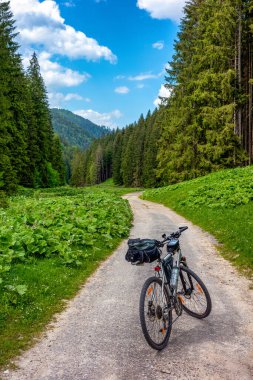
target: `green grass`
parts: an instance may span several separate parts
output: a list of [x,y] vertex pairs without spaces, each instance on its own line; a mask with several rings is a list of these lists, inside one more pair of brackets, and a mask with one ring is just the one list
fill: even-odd
[[108,189],[118,195],[122,195],[133,192],[143,191],[145,189],[141,188],[129,188],[122,186],[115,185],[112,178],[109,178],[109,179],[94,187],[102,189],[100,188]]
[[220,248],[222,254],[236,266],[250,276],[253,276],[253,166],[245,168],[239,168],[231,170],[225,170],[203,177],[193,180],[162,188],[145,191],[142,198],[164,204],[198,225],[215,236],[220,243],[222,244]]
[[82,189],[65,188],[34,190],[20,189],[19,195],[10,199],[10,207],[6,209],[0,209],[0,279],[0,367],[6,367],[10,360],[32,344],[55,314],[64,308],[67,300],[74,296],[86,280],[90,276],[103,260],[105,260],[118,245],[122,239],[128,235],[131,224],[132,216],[128,203],[119,197],[130,190],[116,189],[112,187],[103,188],[93,187]]

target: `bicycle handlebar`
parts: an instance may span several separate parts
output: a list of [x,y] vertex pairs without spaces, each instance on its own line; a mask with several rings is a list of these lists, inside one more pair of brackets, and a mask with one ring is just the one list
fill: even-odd
[[156,240],[156,243],[158,247],[163,247],[166,242],[171,240],[174,239],[178,239],[182,233],[183,232],[188,229],[188,226],[181,226],[183,227],[179,227],[179,230],[173,233],[172,233],[168,236],[165,235],[165,237],[163,241],[160,241]]

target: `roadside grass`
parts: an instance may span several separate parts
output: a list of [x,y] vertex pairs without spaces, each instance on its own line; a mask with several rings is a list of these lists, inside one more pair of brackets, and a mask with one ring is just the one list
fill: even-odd
[[218,241],[221,245],[218,248],[223,256],[249,277],[253,278],[253,170],[253,166],[248,166],[250,167],[225,170],[203,177],[193,180],[162,188],[145,191],[142,198],[163,204],[169,207],[210,233],[215,236]]
[[112,192],[118,195],[123,195],[129,193],[142,191],[145,189],[143,188],[128,188],[123,186],[115,185],[112,178],[110,178],[96,186],[94,186],[100,189],[102,188],[107,189],[108,189]]
[[[55,313],[62,311],[66,306],[66,301],[72,298],[103,260],[107,258],[128,233],[131,226],[132,214],[128,203],[120,198],[120,195],[136,189],[122,189],[118,191],[113,188],[101,188],[97,186],[83,189],[75,189],[68,187],[52,189],[35,190],[20,189],[19,196],[10,198],[10,207],[1,211],[0,216],[0,239],[3,243],[0,248],[1,257],[0,267],[5,265],[7,269],[0,272],[0,345],[0,369],[12,364],[11,360],[33,344],[44,330],[46,325],[51,321]],[[30,239],[30,228],[34,239],[27,246],[23,243],[21,251],[20,244],[12,240],[21,240],[22,232],[27,233],[27,239]],[[77,244],[73,244],[73,236],[79,239]],[[7,232],[12,234],[12,239],[8,240],[9,236]],[[15,246],[18,252],[15,258]]]

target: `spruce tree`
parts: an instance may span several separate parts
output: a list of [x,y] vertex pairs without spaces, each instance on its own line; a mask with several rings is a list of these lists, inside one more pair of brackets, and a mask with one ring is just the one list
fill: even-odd
[[134,153],[134,143],[136,142],[134,139],[134,128],[136,128],[136,125],[131,125],[127,128],[126,128],[123,140],[122,156],[121,169],[121,173],[124,187],[125,186],[131,186],[133,182],[133,177],[134,163],[133,159]]
[[124,134],[125,133],[124,129],[121,131],[117,130],[113,144],[112,168],[112,174],[113,180],[116,185],[122,185],[123,183],[122,175],[121,171],[122,155],[123,144]]
[[0,107],[1,111],[0,116],[0,171],[3,173],[4,187],[7,191],[13,191],[18,183],[22,183],[25,176],[27,161],[28,163],[26,134],[27,130],[26,119],[26,113],[25,94],[27,90],[26,85],[25,78],[21,62],[21,58],[18,52],[18,45],[15,41],[16,36],[13,16],[10,10],[9,2],[1,1],[0,4],[0,64],[1,68],[0,73]]
[[61,142],[59,137],[56,133],[53,138],[52,153],[52,165],[53,169],[57,171],[59,175],[59,181],[58,185],[64,185],[66,181],[66,169],[65,164],[63,158],[63,152]]
[[32,120],[30,134],[30,157],[34,164],[36,175],[35,181],[37,186],[47,187],[49,183],[49,174],[47,168],[47,163],[52,162],[53,131],[46,90],[43,78],[40,73],[40,68],[36,53],[34,53],[30,62],[28,70],[28,75],[29,85],[32,107],[31,112],[32,116]]
[[185,16],[182,23],[178,41],[175,47],[176,51],[171,67],[168,71],[167,84],[172,90],[172,95],[164,112],[163,129],[158,158],[159,162],[159,176],[170,183],[199,176],[223,167],[230,167],[243,161],[243,156],[238,139],[235,135],[233,119],[235,110],[235,75],[233,63],[234,53],[234,35],[236,24],[236,18],[235,7],[230,0],[219,2],[212,0],[188,2],[185,11]]
[[157,157],[158,147],[161,131],[160,125],[160,121],[161,115],[159,115],[159,119],[157,119],[157,111],[156,109],[152,115],[149,111],[146,118],[146,130],[144,142],[143,157],[143,163],[142,178],[141,182],[143,187],[156,187],[158,183],[156,176],[157,164]]
[[74,157],[72,161],[72,167],[71,169],[72,173],[71,180],[70,182],[72,186],[81,187],[85,185],[84,170],[84,153],[79,151],[77,151],[74,155]]

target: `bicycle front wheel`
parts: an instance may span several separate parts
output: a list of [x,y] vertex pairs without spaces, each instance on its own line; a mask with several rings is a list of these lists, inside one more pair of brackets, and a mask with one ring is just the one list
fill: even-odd
[[212,307],[211,299],[208,291],[202,280],[191,270],[187,267],[181,265],[180,270],[178,289],[178,296],[182,304],[183,309],[190,315],[196,318],[201,319],[205,318],[210,314]]
[[141,326],[144,336],[149,345],[156,350],[161,350],[166,347],[170,336],[172,325],[172,311],[170,308],[170,303],[167,288],[162,286],[162,280],[156,277],[152,277],[147,279],[143,286],[141,293],[139,309]]

